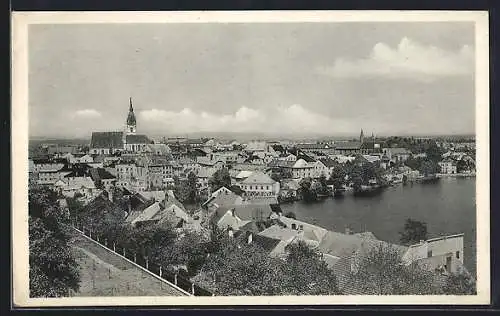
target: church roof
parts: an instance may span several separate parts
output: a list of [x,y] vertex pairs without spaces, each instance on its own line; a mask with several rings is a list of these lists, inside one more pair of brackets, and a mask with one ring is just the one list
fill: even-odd
[[151,144],[154,142],[145,135],[127,135],[126,138],[126,143],[129,144]]
[[91,139],[91,148],[123,148],[123,132],[93,132]]

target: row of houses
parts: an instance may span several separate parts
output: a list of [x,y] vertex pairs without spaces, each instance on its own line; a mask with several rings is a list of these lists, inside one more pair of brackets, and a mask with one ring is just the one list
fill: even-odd
[[271,200],[260,203],[256,201],[249,202],[226,187],[215,191],[202,207],[211,215],[211,222],[231,237],[243,243],[258,245],[270,255],[279,258],[286,258],[286,246],[298,242],[304,242],[321,253],[322,258],[337,276],[340,288],[345,294],[357,295],[366,293],[361,291],[359,284],[352,283],[350,278],[359,266],[362,257],[366,255],[373,249],[380,246],[390,247],[397,250],[406,265],[416,263],[428,270],[435,272],[438,277],[454,272],[462,271],[467,272],[463,264],[463,234],[457,234],[423,240],[408,247],[390,243],[380,240],[370,232],[363,232],[355,233],[349,230],[344,233],[329,230],[319,226],[284,216],[278,204]]

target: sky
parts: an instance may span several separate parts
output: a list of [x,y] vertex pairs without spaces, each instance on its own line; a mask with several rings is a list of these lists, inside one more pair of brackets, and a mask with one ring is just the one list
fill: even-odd
[[29,25],[29,125],[31,137],[89,137],[92,131],[123,130],[131,96],[137,118],[137,132],[153,135],[180,136],[194,132],[209,133],[225,132],[300,135],[358,135],[361,128],[366,134],[389,135],[473,134],[475,106],[474,75],[474,26],[472,22],[332,22],[326,23],[293,23],[131,24]]

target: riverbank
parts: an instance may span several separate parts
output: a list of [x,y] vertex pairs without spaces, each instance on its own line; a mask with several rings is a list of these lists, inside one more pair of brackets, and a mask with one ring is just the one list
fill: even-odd
[[406,186],[400,185],[392,186],[383,190],[383,193],[364,198],[356,197],[348,192],[340,198],[327,198],[314,203],[307,203],[300,201],[280,205],[284,213],[293,212],[299,220],[320,226],[333,231],[344,232],[347,226],[354,232],[371,231],[378,239],[399,244],[399,232],[403,229],[406,219],[410,218],[427,223],[429,238],[464,233],[464,253],[465,265],[471,273],[475,273],[476,263],[476,216],[475,193],[475,178],[466,178],[450,177],[432,184],[418,183]]
[[464,173],[446,174],[436,174],[437,177],[442,178],[450,177],[459,178],[472,178],[476,177],[475,171],[474,173]]

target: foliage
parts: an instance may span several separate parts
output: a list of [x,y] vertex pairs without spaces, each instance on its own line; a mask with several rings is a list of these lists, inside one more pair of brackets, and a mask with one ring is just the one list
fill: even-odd
[[231,180],[229,172],[227,168],[223,168],[221,169],[216,171],[213,175],[209,180],[209,185],[211,189],[212,193],[213,192],[224,186],[228,188],[229,188],[231,184]]
[[190,172],[187,177],[186,181],[179,181],[179,178],[174,179],[175,183],[176,183],[174,193],[181,203],[186,203],[191,204],[196,203],[199,199],[197,188],[197,178],[194,173]]
[[218,295],[299,295],[338,294],[336,279],[332,272],[320,258],[320,254],[311,249],[307,245],[300,243],[287,247],[287,256],[285,261],[271,256],[258,245],[245,243],[239,244],[233,239],[224,236],[224,242],[219,251],[210,255],[200,274],[207,278],[207,283],[211,283]]
[[434,284],[434,275],[429,271],[423,269],[416,264],[405,265],[397,248],[389,245],[380,244],[371,249],[366,254],[355,256],[353,263],[353,269],[350,274],[350,284],[360,290],[363,294],[370,295],[411,295],[424,294],[428,295],[436,293],[439,291]]
[[299,187],[298,191],[302,197],[305,202],[310,202],[317,201],[317,191],[312,187],[313,181],[310,177],[304,177],[299,183]]
[[419,170],[420,174],[422,174],[425,176],[427,176],[435,174],[440,172],[440,167],[435,161],[428,159],[424,159],[426,160],[423,160],[418,170]]
[[443,288],[443,292],[448,295],[476,295],[476,283],[474,279],[468,273],[462,272],[458,272],[456,273],[452,273],[447,277],[446,282]]
[[70,290],[78,291],[79,285],[79,276],[78,265],[72,254],[69,244],[69,237],[64,223],[67,219],[59,206],[54,193],[47,189],[31,188],[29,192],[29,259],[30,275],[29,284],[31,297],[56,297],[67,296]]
[[283,277],[281,290],[283,294],[292,295],[330,295],[339,294],[336,277],[321,258],[321,254],[307,245],[302,241],[290,244],[286,247],[287,255],[286,262],[282,276]]
[[418,243],[421,240],[427,240],[428,238],[427,226],[425,222],[418,221],[408,218],[404,225],[404,230],[400,234],[400,240],[402,244],[409,245]]
[[176,234],[173,228],[166,225],[150,225],[146,224],[130,228],[128,236],[124,236],[128,239],[124,240],[123,241],[122,245],[139,256],[151,258],[150,259],[155,262],[161,262],[162,254],[172,248],[176,238]]
[[339,164],[334,167],[330,176],[329,180],[333,185],[335,190],[339,190],[338,189],[343,187],[346,183],[345,176],[346,178],[346,168]]
[[185,265],[187,268],[188,276],[192,276],[196,275],[201,267],[205,262],[207,254],[207,249],[206,245],[207,243],[199,233],[192,232],[188,232],[169,247],[160,249],[158,255],[158,261],[168,265]]
[[288,179],[292,178],[292,175],[291,170],[283,168],[279,168],[278,170],[272,170],[270,176],[273,180],[278,182],[284,179]]

